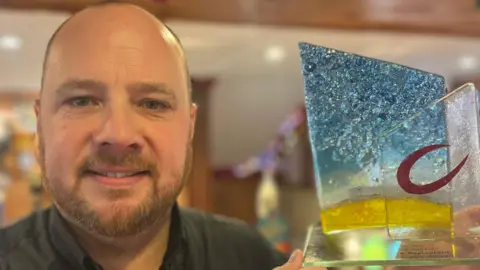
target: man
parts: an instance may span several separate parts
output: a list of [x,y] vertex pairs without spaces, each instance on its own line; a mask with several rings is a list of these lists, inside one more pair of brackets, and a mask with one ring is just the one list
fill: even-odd
[[45,60],[40,98],[34,106],[38,121],[37,127],[39,156],[43,177],[43,185],[54,200],[54,207],[32,215],[0,232],[0,270],[65,270],[70,269],[141,270],[227,270],[267,270],[284,265],[277,269],[292,270],[301,268],[302,254],[296,251],[289,262],[278,253],[254,230],[240,222],[180,208],[174,203],[184,184],[192,158],[192,140],[197,107],[191,102],[190,81],[182,48],[171,31],[145,10],[130,4],[120,3],[105,3],[90,7],[76,14],[60,27],[50,41]]

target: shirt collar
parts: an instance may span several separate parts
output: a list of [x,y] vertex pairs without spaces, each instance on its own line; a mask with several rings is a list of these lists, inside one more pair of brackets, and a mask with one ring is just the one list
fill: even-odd
[[[52,205],[51,216],[48,229],[50,238],[53,245],[59,254],[65,258],[68,262],[78,267],[89,269],[100,269],[85,250],[79,245],[70,231],[69,226],[56,207]],[[184,230],[182,228],[182,224],[180,216],[180,210],[178,205],[174,204],[171,213],[171,222],[167,250],[163,259],[164,263],[169,263],[178,251],[182,248],[185,242]]]

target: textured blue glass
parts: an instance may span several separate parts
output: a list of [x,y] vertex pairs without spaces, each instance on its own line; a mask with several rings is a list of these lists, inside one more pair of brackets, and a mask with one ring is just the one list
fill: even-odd
[[[417,113],[446,94],[445,80],[442,76],[400,65],[319,46],[303,43],[299,43],[300,48],[309,133],[314,157],[315,169],[322,175],[341,170],[354,172],[367,166],[378,157],[375,142],[381,132],[389,129]],[[438,119],[438,113],[435,117],[438,124],[443,125],[443,119]]]

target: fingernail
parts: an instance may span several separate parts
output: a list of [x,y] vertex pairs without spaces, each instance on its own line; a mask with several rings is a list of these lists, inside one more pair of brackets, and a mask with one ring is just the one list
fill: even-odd
[[290,263],[294,261],[297,255],[297,253],[295,250],[291,255],[288,261]]

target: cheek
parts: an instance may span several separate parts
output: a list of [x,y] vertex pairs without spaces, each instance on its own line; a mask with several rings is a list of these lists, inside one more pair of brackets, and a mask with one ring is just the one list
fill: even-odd
[[81,156],[82,136],[82,132],[81,128],[84,126],[73,123],[55,123],[52,121],[43,131],[43,137],[45,153],[45,168],[47,177],[51,181],[58,181],[58,179],[69,182],[67,179],[71,179],[78,161],[78,157]]
[[180,128],[174,128],[168,129],[155,137],[155,150],[160,158],[159,170],[163,174],[168,174],[178,176],[176,175],[181,174],[184,168],[187,151],[187,149],[189,142],[189,129],[182,127]]

